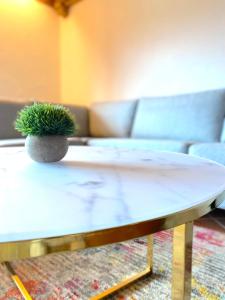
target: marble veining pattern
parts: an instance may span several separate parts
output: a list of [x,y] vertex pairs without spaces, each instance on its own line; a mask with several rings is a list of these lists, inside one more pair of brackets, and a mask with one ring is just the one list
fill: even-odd
[[136,151],[132,150],[83,147],[76,146],[70,148],[68,153],[62,161],[57,163],[45,164],[33,162],[26,154],[23,148],[0,148],[0,242],[47,237],[86,232],[134,223],[160,217],[193,207],[221,194],[225,189],[225,167],[209,161],[186,155],[164,152]]

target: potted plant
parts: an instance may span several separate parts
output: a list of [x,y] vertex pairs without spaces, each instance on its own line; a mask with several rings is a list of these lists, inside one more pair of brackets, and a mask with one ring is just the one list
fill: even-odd
[[61,105],[56,105],[48,103],[34,103],[33,105],[25,106],[18,114],[15,124],[15,129],[20,132],[23,136],[27,136],[26,139],[25,146],[28,153],[33,160],[40,162],[53,162],[61,160],[64,157],[68,150],[68,145],[67,136],[71,136],[75,134],[77,128],[75,120],[70,111]]

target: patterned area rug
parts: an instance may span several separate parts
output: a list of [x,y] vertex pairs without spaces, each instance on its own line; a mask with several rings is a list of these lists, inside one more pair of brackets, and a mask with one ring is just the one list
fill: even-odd
[[[66,253],[50,255],[43,257],[14,262],[12,264],[16,271],[23,281],[25,286],[34,299],[41,300],[83,300],[87,299],[103,290],[127,275],[138,271],[144,269],[146,261],[146,239],[136,239],[136,240],[100,248],[84,250],[71,253]],[[193,262],[192,299],[207,299],[212,300],[225,299],[225,233],[219,232],[211,229],[195,226],[194,229]],[[154,274],[143,279],[107,299],[122,300],[161,300],[170,299],[171,295],[171,261],[172,239],[170,231],[164,231],[155,235],[154,240]],[[0,300],[6,300],[23,299],[14,284],[11,280],[5,266],[0,265]]]

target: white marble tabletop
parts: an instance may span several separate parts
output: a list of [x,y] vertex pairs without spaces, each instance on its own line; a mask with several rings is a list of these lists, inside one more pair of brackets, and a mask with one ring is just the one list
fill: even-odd
[[51,237],[106,229],[161,217],[191,208],[221,194],[225,189],[225,167],[209,161],[187,155],[164,152],[157,152],[126,150],[114,150],[105,148],[83,147],[70,147],[68,154],[61,162],[46,164],[33,162],[26,154],[24,148],[0,148],[0,242],[6,242]]

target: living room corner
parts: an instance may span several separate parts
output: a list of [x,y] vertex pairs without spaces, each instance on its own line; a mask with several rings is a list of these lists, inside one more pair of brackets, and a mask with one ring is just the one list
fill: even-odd
[[225,0],[219,0],[50,0],[0,0],[0,257],[0,300],[98,300],[102,299],[121,300],[225,300],[225,60]]

